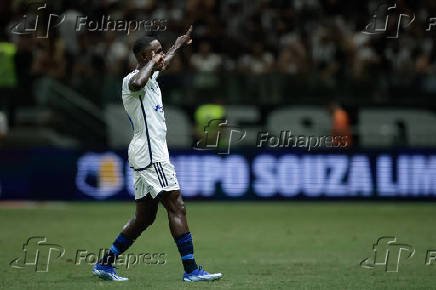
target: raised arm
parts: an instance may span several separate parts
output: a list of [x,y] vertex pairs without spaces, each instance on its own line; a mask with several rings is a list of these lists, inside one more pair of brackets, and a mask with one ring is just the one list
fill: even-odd
[[175,42],[173,46],[168,50],[164,57],[164,64],[163,69],[166,69],[169,65],[174,57],[176,52],[180,48],[184,45],[188,45],[192,43],[192,37],[191,39],[192,29],[192,24],[184,35],[178,37]]
[[137,91],[144,87],[149,79],[152,75],[154,71],[156,71],[162,64],[164,60],[162,54],[156,54],[152,51],[152,57],[150,61],[139,70],[130,80],[129,85],[129,89],[132,91]]

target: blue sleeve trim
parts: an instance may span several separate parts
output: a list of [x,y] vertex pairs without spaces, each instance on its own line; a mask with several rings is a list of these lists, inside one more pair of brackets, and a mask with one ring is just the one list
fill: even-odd
[[127,113],[128,117],[128,118],[130,122],[132,129],[133,132],[134,130],[134,125],[132,120],[128,114]]
[[115,255],[119,255],[120,252],[113,244],[110,249]]
[[179,245],[187,242],[192,241],[192,236],[190,232],[187,233],[182,235],[176,238],[175,239],[176,244]]
[[189,255],[182,256],[181,259],[183,260],[194,259],[194,255],[192,254],[187,254]]
[[132,241],[127,238],[122,234],[124,233],[120,233],[117,238],[117,242],[118,241],[122,243],[132,243]]

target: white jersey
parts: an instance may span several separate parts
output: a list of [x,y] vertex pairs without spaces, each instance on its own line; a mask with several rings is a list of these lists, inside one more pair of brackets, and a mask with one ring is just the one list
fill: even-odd
[[135,70],[123,78],[122,93],[123,104],[131,122],[133,129],[133,137],[130,143],[128,153],[130,166],[136,170],[143,170],[155,162],[160,162],[169,161],[169,156],[166,139],[166,132],[167,130],[165,120],[161,92],[157,80],[159,72],[154,72],[146,84],[145,87],[137,91],[131,91],[129,88],[130,79],[139,71]]

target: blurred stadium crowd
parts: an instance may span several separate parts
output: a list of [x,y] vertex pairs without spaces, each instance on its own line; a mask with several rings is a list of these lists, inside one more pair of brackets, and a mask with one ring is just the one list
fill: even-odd
[[[38,12],[46,22],[50,14],[65,15],[65,19],[58,27],[50,28],[48,38],[11,34],[11,27],[23,20],[23,15],[36,14],[36,10],[44,1],[3,0],[0,5],[1,42],[12,44],[11,65],[2,65],[1,72],[5,77],[0,80],[1,104],[10,110],[9,119],[13,127],[15,110],[20,107],[37,106],[40,102],[38,81],[48,78],[82,96],[99,108],[104,108],[107,103],[118,103],[122,77],[134,68],[135,61],[130,51],[133,42],[144,30],[128,34],[124,31],[76,31],[77,17],[82,15],[99,22],[103,15],[110,15],[112,19],[164,19],[165,30],[155,34],[167,48],[190,24],[194,24],[194,44],[178,55],[168,72],[160,77],[165,97],[165,103],[188,107],[203,103],[220,102],[226,104],[249,104],[261,106],[280,106],[286,104],[325,105],[335,100],[349,107],[389,105],[428,107],[436,104],[432,95],[436,90],[434,31],[427,31],[429,19],[436,16],[436,1],[395,1],[397,7],[391,14],[391,20],[402,13],[417,16],[413,24],[408,26],[406,21],[400,22],[399,39],[388,39],[386,35],[397,30],[397,22],[390,20],[387,34],[371,35],[361,33],[377,14],[378,27],[385,21],[387,8],[394,2],[364,1],[326,0],[199,0],[177,1],[138,0],[48,1],[46,8]],[[4,55],[0,61],[4,64],[11,62]]]

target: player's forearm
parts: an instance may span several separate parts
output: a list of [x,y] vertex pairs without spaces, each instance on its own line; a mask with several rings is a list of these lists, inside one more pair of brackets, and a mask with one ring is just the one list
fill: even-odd
[[164,65],[163,69],[166,69],[169,65],[174,57],[178,49],[174,44],[167,52],[164,58]]
[[185,45],[193,43],[192,42],[191,36],[192,30],[192,25],[191,25],[187,32],[183,35],[178,37],[175,42],[173,46],[168,50],[164,58],[164,64],[163,69],[166,69],[171,62],[175,55],[178,49]]
[[132,78],[129,85],[130,90],[135,91],[137,91],[144,87],[149,79],[152,75],[154,71],[155,62],[151,59],[145,66],[141,68],[137,74],[133,77]]

